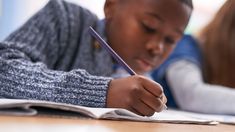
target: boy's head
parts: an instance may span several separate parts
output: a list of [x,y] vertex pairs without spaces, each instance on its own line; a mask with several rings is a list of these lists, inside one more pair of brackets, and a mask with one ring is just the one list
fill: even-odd
[[106,18],[106,29],[108,41],[110,45],[130,66],[135,71],[140,74],[147,72],[160,65],[168,56],[174,48],[177,42],[181,37],[188,23],[192,10],[192,0],[106,0],[104,9]]

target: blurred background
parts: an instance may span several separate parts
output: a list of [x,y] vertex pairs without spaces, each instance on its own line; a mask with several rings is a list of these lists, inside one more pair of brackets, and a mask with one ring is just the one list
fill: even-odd
[[[16,29],[26,21],[30,17],[44,6],[48,1],[49,0],[0,0],[0,41],[1,41],[10,33]],[[192,17],[188,26],[186,30],[186,33],[196,34],[197,32],[211,20],[216,12],[220,7],[226,0],[193,0],[194,6],[194,11]],[[105,0],[65,0],[67,1],[78,4],[89,9],[95,13],[96,13],[99,18],[103,18],[104,16],[103,11],[103,7]]]

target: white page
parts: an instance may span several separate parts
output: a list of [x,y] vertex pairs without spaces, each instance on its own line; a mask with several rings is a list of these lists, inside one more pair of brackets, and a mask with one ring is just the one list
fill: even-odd
[[215,125],[219,123],[215,121],[210,119],[206,119],[194,118],[194,117],[182,114],[180,112],[173,110],[165,110],[159,113],[156,112],[153,116],[149,117],[146,117],[140,116],[129,111],[124,109],[116,109],[98,108],[91,108],[94,114],[95,113],[101,113],[100,116],[105,112],[98,112],[101,111],[105,111],[105,109],[107,113],[101,116],[103,117],[100,118],[105,119],[120,119],[137,121],[156,122],[170,123],[185,124],[200,124]]
[[159,122],[176,123],[181,123],[198,124],[208,124],[215,125],[219,123],[213,120],[209,119],[196,118],[191,116],[185,115],[174,110],[165,110],[159,113],[155,113],[152,117],[149,117],[153,120],[158,120]]
[[181,115],[185,115],[186,116],[195,118],[200,119],[212,120],[222,123],[231,124],[235,124],[235,116],[231,115],[224,115],[212,114],[208,114],[198,113],[190,112],[175,110],[171,110],[172,112],[173,113]]

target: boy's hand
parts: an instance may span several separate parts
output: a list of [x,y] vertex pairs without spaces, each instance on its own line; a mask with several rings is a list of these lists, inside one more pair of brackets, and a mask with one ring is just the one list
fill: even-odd
[[112,80],[109,85],[109,88],[107,98],[107,107],[118,108],[123,108],[131,111],[137,114],[144,116],[150,116],[154,114],[155,112],[159,112],[162,111],[167,100],[163,92],[161,85],[151,80],[139,75],[134,75],[136,76],[131,76],[126,78],[116,79]]

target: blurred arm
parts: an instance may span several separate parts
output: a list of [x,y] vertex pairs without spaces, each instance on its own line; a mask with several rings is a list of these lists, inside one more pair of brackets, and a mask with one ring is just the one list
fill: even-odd
[[206,84],[208,83],[203,82],[201,71],[198,66],[193,63],[190,62],[185,60],[181,60],[171,64],[167,70],[166,76],[168,83],[175,98],[177,103],[181,109],[198,112],[208,113],[219,114],[235,114],[235,90],[227,87],[216,85]]

